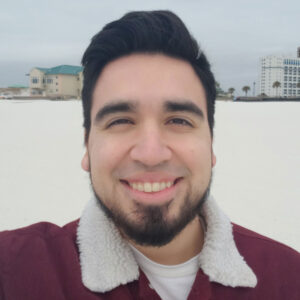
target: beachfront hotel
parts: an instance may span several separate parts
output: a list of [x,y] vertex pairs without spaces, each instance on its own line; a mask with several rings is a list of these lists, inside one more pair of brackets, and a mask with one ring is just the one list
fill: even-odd
[[[277,56],[273,55],[262,57],[260,60],[260,94],[266,94],[267,96],[288,97],[300,97],[300,87],[298,83],[300,83],[300,47],[297,48],[297,57]],[[280,84],[277,88],[272,86],[277,80]]]
[[38,95],[49,97],[58,98],[80,98],[81,96],[83,77],[82,70],[84,69],[80,66],[62,65],[56,67],[48,68],[44,68],[36,67],[31,70],[29,75],[30,77],[29,83],[30,91],[31,95],[37,96]]

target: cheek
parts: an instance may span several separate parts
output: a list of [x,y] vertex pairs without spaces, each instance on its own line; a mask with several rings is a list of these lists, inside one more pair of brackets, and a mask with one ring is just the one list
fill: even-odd
[[[120,162],[124,156],[126,151],[125,147],[124,143],[123,144],[116,140],[111,139],[107,139],[99,137],[93,141],[90,145],[90,158],[91,170],[92,174],[101,174],[101,177],[105,176],[113,172],[113,170],[117,168]],[[124,146],[120,146],[120,145],[124,145]]]
[[181,146],[181,156],[184,160],[185,163],[193,175],[197,177],[200,176],[204,178],[211,173],[212,156],[211,143],[200,140],[196,142],[195,141],[183,143],[184,147]]

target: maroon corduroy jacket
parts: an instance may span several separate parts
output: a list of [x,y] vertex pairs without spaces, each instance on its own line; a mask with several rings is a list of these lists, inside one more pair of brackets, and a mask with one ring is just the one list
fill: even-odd
[[[78,247],[76,241],[76,231],[79,221],[74,221],[61,228],[53,224],[43,222],[24,228],[0,233],[0,299],[11,300],[85,300],[108,299],[161,299],[151,287],[145,275],[141,271],[139,279],[126,285],[122,285],[106,293],[96,293],[89,290],[82,284]],[[209,281],[208,277],[200,269],[197,275],[188,299],[204,300],[209,299],[236,300],[234,299],[295,300],[300,300],[300,254],[288,247],[237,225],[233,225],[234,238],[239,251],[256,275],[259,284],[254,288],[233,288]]]

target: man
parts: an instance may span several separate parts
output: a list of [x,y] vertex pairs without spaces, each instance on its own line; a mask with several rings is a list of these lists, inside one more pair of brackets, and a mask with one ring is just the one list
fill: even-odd
[[109,24],[93,38],[83,57],[84,74],[83,103],[86,152],[81,165],[90,175],[94,196],[87,205],[80,219],[61,228],[49,223],[41,223],[10,232],[3,232],[0,237],[0,299],[11,299],[170,299],[300,299],[299,275],[300,271],[299,254],[290,248],[231,223],[209,194],[212,171],[216,161],[212,148],[214,117],[215,81],[205,56],[178,17],[167,11],[129,13],[119,20]]

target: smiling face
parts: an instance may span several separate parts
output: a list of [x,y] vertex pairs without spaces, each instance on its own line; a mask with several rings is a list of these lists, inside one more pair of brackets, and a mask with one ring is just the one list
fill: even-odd
[[140,244],[159,245],[166,244],[196,216],[209,188],[212,167],[215,163],[215,158],[212,152],[212,142],[207,118],[206,101],[204,89],[192,66],[187,62],[160,54],[132,54],[109,63],[103,70],[95,86],[91,114],[91,127],[87,144],[87,151],[82,162],[84,170],[89,171],[95,194],[121,231]]

